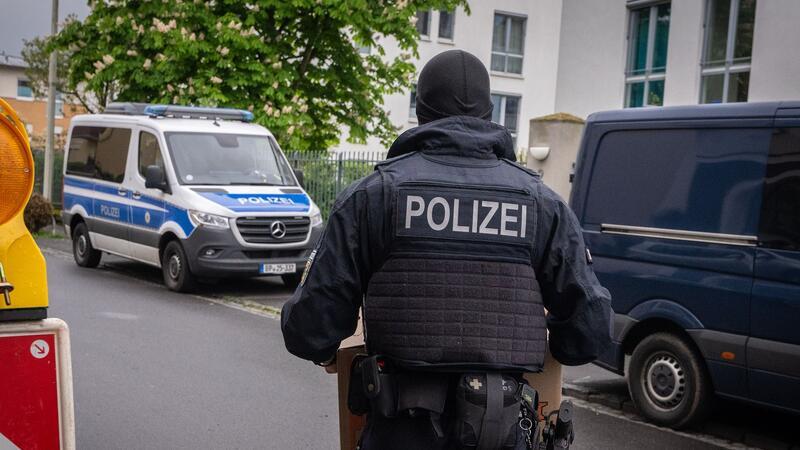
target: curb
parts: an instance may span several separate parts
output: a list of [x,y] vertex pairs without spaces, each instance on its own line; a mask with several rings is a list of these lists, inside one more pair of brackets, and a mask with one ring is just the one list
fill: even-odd
[[[703,434],[742,445],[748,448],[776,450],[800,450],[800,443],[793,443],[780,440],[772,437],[759,434],[722,422],[708,421],[699,428],[684,430],[692,434]],[[562,395],[582,400],[590,403],[604,406],[638,418],[641,421],[648,423],[641,415],[631,399],[626,396],[604,393],[581,385],[564,382],[562,386]]]

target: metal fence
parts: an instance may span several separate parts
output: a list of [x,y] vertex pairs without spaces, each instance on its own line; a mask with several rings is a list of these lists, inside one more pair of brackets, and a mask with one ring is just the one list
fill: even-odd
[[375,164],[385,159],[386,152],[340,152],[336,153],[322,152],[288,152],[287,158],[294,169],[302,170],[304,175],[304,187],[314,201],[321,209],[323,218],[327,220],[337,195],[353,182],[370,174],[374,169]]
[[[63,183],[62,180],[63,176],[62,172],[64,153],[59,151],[54,152],[53,175],[53,189],[51,203],[55,209],[61,209]],[[41,194],[43,189],[42,184],[44,177],[44,149],[35,149],[32,151],[34,160],[34,192]]]

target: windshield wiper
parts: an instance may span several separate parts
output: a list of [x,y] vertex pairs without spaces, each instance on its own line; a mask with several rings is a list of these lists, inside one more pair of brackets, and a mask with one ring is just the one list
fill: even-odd
[[284,184],[269,183],[263,182],[229,182],[228,185],[249,185],[270,186],[287,186]]

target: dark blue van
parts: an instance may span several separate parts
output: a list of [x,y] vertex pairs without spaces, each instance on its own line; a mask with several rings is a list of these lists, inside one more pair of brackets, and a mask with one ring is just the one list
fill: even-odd
[[614,345],[595,363],[619,374],[627,374],[630,393],[640,412],[656,423],[681,428],[699,420],[707,413],[714,394],[800,413],[800,101],[633,109],[597,113],[588,117],[577,164],[570,204],[582,223],[586,241],[594,256],[594,268],[602,284],[611,291],[615,313]]

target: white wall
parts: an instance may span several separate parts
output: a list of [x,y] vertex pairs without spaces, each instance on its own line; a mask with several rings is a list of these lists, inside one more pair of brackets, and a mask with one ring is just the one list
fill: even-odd
[[[555,87],[558,63],[558,50],[561,22],[561,0],[479,0],[470,2],[471,14],[467,15],[461,7],[456,11],[453,43],[438,41],[438,11],[432,14],[430,39],[419,42],[419,60],[415,62],[418,71],[436,54],[453,49],[461,49],[476,55],[488,69],[490,64],[494,11],[527,16],[523,68],[521,76],[491,73],[492,92],[521,96],[517,141],[518,148],[525,148],[528,141],[528,119],[552,112],[555,102]],[[416,126],[416,118],[408,117],[410,92],[388,96],[383,104],[389,112],[392,123],[404,130]],[[375,138],[369,140],[367,145],[348,144],[344,139],[336,150],[350,151],[379,150],[385,148]],[[397,54],[396,46],[387,43],[387,56],[391,57]]]
[[754,32],[752,65],[748,101],[795,100],[800,100],[800,0],[758,0],[756,8],[756,20]]
[[563,7],[555,111],[569,113],[585,119],[591,113],[599,110],[622,108],[624,99],[624,77],[626,57],[626,36],[628,15],[625,0],[565,0]]
[[700,96],[700,62],[702,57],[703,41],[704,1],[692,0],[672,0],[668,46],[664,102],[664,106],[675,105],[698,104]]
[[17,95],[18,78],[25,78],[24,73],[24,69],[20,68],[0,65],[0,97],[16,97]]

